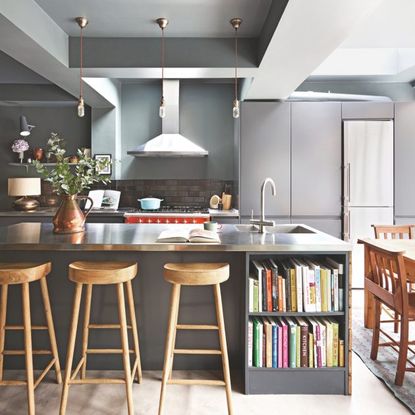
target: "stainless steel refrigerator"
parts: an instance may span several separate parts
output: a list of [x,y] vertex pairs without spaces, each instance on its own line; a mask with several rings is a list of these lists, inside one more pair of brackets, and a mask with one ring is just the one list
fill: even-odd
[[343,239],[354,244],[352,259],[352,287],[363,287],[364,281],[363,273],[364,261],[363,247],[356,244],[357,239],[363,237],[374,237],[373,224],[393,224],[394,218],[394,149],[393,120],[379,121],[353,120],[344,122],[343,127],[343,213]]

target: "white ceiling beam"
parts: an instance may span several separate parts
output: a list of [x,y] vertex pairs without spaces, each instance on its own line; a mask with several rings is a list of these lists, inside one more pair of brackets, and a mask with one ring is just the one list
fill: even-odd
[[283,99],[287,97],[343,42],[352,31],[356,24],[373,12],[384,0],[350,0],[344,1],[322,0],[290,0],[276,29],[262,60],[257,74],[252,83],[247,95],[247,99]]
[[[24,65],[76,97],[79,93],[79,69],[68,68],[68,36],[43,10],[34,0],[0,0],[0,49]],[[99,93],[87,84],[84,91],[84,96],[86,103],[94,107],[111,107],[113,104],[107,100]]]

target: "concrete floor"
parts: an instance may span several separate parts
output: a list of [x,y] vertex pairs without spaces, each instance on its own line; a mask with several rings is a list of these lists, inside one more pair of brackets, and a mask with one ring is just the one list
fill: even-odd
[[[334,410],[337,415],[357,415],[363,413],[367,415],[401,415],[410,413],[366,367],[357,356],[353,354],[353,396],[312,395],[243,395],[236,381],[233,385],[233,398],[235,415],[259,415],[281,413],[288,413],[292,415],[322,415]],[[226,400],[224,388],[220,387],[188,386],[168,385],[167,390],[165,415],[214,415],[227,414]],[[84,385],[70,387],[67,415],[120,415],[127,414],[125,402],[125,390],[123,385]],[[143,384],[134,384],[135,415],[157,415],[161,373],[149,371],[144,373]],[[61,388],[49,374],[47,379],[36,389],[36,415],[58,414]],[[0,415],[22,415],[27,413],[25,387],[0,387]],[[362,294],[357,291],[354,297],[354,307],[361,308],[362,302]],[[174,377],[190,377],[186,372],[175,372]],[[102,375],[111,377],[122,376],[121,373],[102,373]],[[5,377],[16,377],[16,373],[8,372]],[[212,375],[200,372],[196,376],[203,375]]]
[[[253,395],[247,396],[240,393],[238,385],[234,385],[233,399],[235,415],[259,415],[281,413],[288,413],[292,415],[321,415],[327,413],[328,409],[335,410],[336,415],[351,415],[365,413],[365,415],[402,415],[410,413],[383,385],[364,365],[354,354],[353,363],[353,396],[301,395]],[[189,386],[169,385],[167,389],[165,415],[214,415],[227,414],[225,392],[223,387]],[[82,385],[70,387],[67,415],[120,415],[127,414],[125,402],[125,391],[123,385]],[[157,415],[161,372],[148,371],[144,373],[143,384],[134,386],[135,415]],[[58,414],[61,387],[53,382],[53,378],[49,375],[49,380],[41,384],[36,391],[36,415]],[[24,387],[2,387],[0,391],[0,415],[22,415],[26,413],[26,395]],[[174,377],[186,377],[186,372],[175,372]],[[122,376],[121,372],[115,372],[112,376]],[[16,373],[7,373],[11,376]]]

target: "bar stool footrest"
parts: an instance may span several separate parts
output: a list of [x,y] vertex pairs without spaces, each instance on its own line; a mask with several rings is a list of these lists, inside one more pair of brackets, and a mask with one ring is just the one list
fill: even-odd
[[166,382],[169,384],[184,385],[196,385],[215,386],[224,386],[226,385],[225,381],[221,380],[200,379],[170,379]]
[[[121,354],[123,353],[122,349],[87,349],[86,352],[88,354]],[[134,350],[129,350],[129,354],[134,353]]]
[[179,354],[198,355],[198,354],[205,355],[220,355],[222,354],[221,350],[209,349],[174,349],[174,354]]
[[[23,350],[5,350],[2,352],[3,356],[23,356],[25,355],[25,351]],[[34,355],[51,355],[52,353],[51,351],[47,350],[33,350],[32,353]]]
[[68,384],[70,385],[91,384],[124,384],[127,382],[123,379],[111,378],[87,378],[83,379],[74,379],[69,381]]
[[196,324],[177,324],[176,327],[176,329],[181,330],[217,330],[219,329],[217,325]]

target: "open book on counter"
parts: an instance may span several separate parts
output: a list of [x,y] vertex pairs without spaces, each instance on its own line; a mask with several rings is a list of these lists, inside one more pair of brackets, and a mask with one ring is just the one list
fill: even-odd
[[220,239],[217,233],[215,232],[198,228],[188,229],[184,229],[167,229],[161,232],[156,242],[165,243],[220,243]]

